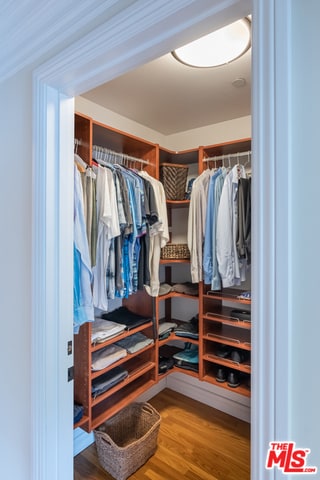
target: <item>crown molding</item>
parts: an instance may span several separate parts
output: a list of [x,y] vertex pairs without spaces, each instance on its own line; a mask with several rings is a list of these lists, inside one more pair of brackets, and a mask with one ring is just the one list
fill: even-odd
[[[248,14],[251,10],[251,0],[178,0],[174,2],[167,0],[128,0],[121,2],[114,0],[82,0],[77,3],[77,8],[62,0],[39,6],[38,0],[32,0],[28,5],[28,11],[23,1],[18,4],[10,2],[4,11],[0,21],[0,30],[7,46],[0,54],[0,81],[8,78],[27,66],[35,68],[50,59],[51,68],[55,62],[51,60],[56,57],[57,62],[66,57],[79,66],[86,64],[92,54],[98,61],[92,70],[96,80],[91,82],[91,88],[106,80],[102,72],[107,64],[109,68],[109,77],[112,78],[132,68],[132,58],[142,51],[141,44],[150,46],[144,53],[143,61],[148,61],[170,50],[172,46],[191,39],[190,35],[197,36],[198,32],[211,29],[227,22]],[[66,92],[74,94],[75,77],[71,78],[67,73],[71,69],[67,59],[64,69],[60,67],[57,77],[53,73],[50,84],[61,84],[61,76],[65,69],[66,76],[64,82]],[[129,38],[131,48],[127,49]],[[93,53],[91,46],[95,45]]]

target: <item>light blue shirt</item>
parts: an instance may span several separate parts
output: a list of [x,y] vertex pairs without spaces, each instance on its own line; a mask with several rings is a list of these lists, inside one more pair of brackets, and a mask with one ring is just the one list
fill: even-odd
[[89,250],[83,206],[83,196],[80,172],[75,165],[74,170],[74,333],[78,333],[81,325],[86,322],[90,321],[94,321],[94,313],[92,292],[91,287],[93,276],[92,276],[90,255]]
[[221,277],[218,268],[218,264],[216,256],[216,227],[217,215],[221,194],[223,184],[226,174],[226,170],[223,168],[219,168],[211,177],[208,190],[208,200],[206,218],[205,234],[204,243],[203,263],[204,283],[211,284],[212,290],[217,290],[221,289]]

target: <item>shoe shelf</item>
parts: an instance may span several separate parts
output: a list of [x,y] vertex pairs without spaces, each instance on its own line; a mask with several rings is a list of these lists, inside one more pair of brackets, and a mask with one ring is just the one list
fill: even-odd
[[204,374],[202,380],[214,385],[228,390],[247,397],[250,397],[251,393],[250,384],[250,375],[240,372],[240,384],[236,387],[229,385],[227,380],[220,382],[216,379],[217,374],[218,370],[218,366],[214,364],[208,363],[210,362],[205,362],[204,369]]
[[242,290],[234,288],[230,288],[219,291],[211,291],[209,286],[202,283],[200,287],[200,313],[199,317],[200,333],[200,349],[202,362],[201,369],[201,379],[214,384],[220,387],[229,389],[246,396],[250,396],[251,352],[251,299],[242,298]]
[[203,355],[203,359],[209,362],[229,368],[231,368],[238,371],[246,373],[251,373],[251,366],[250,361],[247,360],[242,362],[233,361],[232,359],[224,358],[218,357],[220,356],[213,354],[215,353],[208,353]]
[[243,320],[238,317],[234,314],[232,312],[233,309],[229,307],[221,307],[218,311],[212,312],[208,311],[203,315],[203,319],[209,322],[215,322],[231,326],[238,328],[241,328],[251,330],[251,322],[247,320]]
[[223,300],[236,303],[239,304],[247,305],[251,305],[251,299],[241,298],[241,290],[240,290],[236,288],[227,288],[222,291],[221,290],[217,291],[206,289],[203,294],[203,298],[214,299]]
[[221,327],[218,323],[218,329],[214,326],[211,330],[209,325],[204,320],[203,331],[203,339],[209,341],[214,342],[249,351],[251,350],[251,343],[250,332],[246,329],[237,329],[240,331],[237,332],[235,327],[227,325],[222,325]]

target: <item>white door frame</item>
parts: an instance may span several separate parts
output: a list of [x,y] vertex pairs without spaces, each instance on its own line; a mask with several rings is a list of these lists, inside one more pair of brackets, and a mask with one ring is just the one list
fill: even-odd
[[[33,480],[72,480],[72,382],[67,382],[67,369],[72,363],[72,355],[67,356],[67,343],[72,337],[72,296],[73,260],[72,254],[73,174],[73,97],[136,66],[161,55],[200,32],[221,21],[221,12],[226,13],[233,3],[239,7],[246,2],[220,2],[204,1],[194,0],[174,2],[146,1],[143,11],[133,11],[131,16],[123,16],[114,28],[116,18],[97,29],[34,71],[34,171],[33,328]],[[284,64],[278,70],[280,54],[286,53],[288,2],[254,0],[253,109],[253,170],[254,174],[253,197],[253,321],[253,333],[252,432],[252,478],[276,479],[278,472],[264,471],[266,444],[277,437],[286,438],[288,431],[287,417],[277,417],[279,409],[287,400],[288,385],[279,381],[275,371],[275,359],[281,356],[283,372],[289,368],[288,357],[289,341],[284,333],[288,322],[288,313],[276,294],[276,279],[288,278],[287,245],[290,218],[288,214],[288,185],[279,183],[275,174],[275,165],[280,154],[283,169],[288,168],[288,152],[286,148],[288,117],[286,82],[288,65]],[[283,282],[282,293],[288,301],[288,282]],[[283,254],[281,264],[277,263],[278,254]],[[275,45],[274,31],[277,31],[277,49]],[[285,107],[278,110],[278,100]],[[282,323],[276,322],[281,313]],[[281,211],[276,207],[281,204]]]

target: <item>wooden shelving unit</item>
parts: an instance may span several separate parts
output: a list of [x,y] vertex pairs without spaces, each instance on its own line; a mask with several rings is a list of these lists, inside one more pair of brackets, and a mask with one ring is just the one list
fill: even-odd
[[[201,370],[202,380],[218,385],[223,388],[226,388],[246,396],[250,396],[251,353],[251,321],[241,319],[231,312],[236,309],[246,312],[250,315],[251,309],[251,301],[240,299],[241,289],[227,289],[217,292],[211,292],[208,286],[202,284],[201,289],[201,316],[200,320],[201,330],[201,350],[202,366]],[[226,372],[236,372],[239,378],[240,384],[238,387],[230,387],[227,382],[219,382],[217,379],[217,371],[219,367],[224,368]],[[224,356],[218,355],[222,347],[231,352],[235,351],[239,353],[242,361],[234,361],[230,355]]]
[[[137,329],[123,333],[116,338],[95,346],[91,342],[91,324],[83,324],[74,339],[74,401],[84,406],[84,416],[74,427],[80,427],[89,432],[105,421],[154,385],[166,375],[177,371],[247,396],[250,395],[249,381],[250,377],[251,323],[232,318],[230,302],[250,310],[250,304],[228,297],[230,292],[218,292],[210,293],[207,285],[199,284],[199,296],[189,295],[173,292],[153,298],[143,291],[139,291],[123,301],[123,305],[133,312],[153,318],[153,322],[147,323]],[[146,160],[142,168],[155,178],[159,179],[160,164],[170,163],[197,166],[197,175],[207,168],[213,167],[205,159],[213,156],[249,150],[251,146],[251,139],[246,139],[177,152],[162,148],[155,144],[100,123],[81,113],[75,113],[75,137],[78,141],[77,152],[88,165],[92,165],[92,146],[97,145],[122,153]],[[172,302],[187,300],[197,302],[199,314],[199,340],[178,336],[173,333],[166,339],[161,341],[156,337],[160,321],[180,322],[172,319]],[[154,339],[154,343],[133,355],[129,355],[101,371],[91,372],[91,353],[139,331]],[[171,354],[179,349],[179,341],[182,346],[185,341],[199,346],[199,372],[174,367],[164,374],[159,374],[159,353]],[[91,384],[94,379],[120,365],[127,369],[129,377],[98,397],[93,398],[91,394]],[[248,380],[235,389],[216,381],[216,371],[220,366],[237,372]],[[218,345],[228,345],[247,353],[246,361],[237,365],[229,359],[222,359],[217,355]],[[170,284],[174,270],[181,265],[191,264],[189,259],[161,259],[160,264],[165,270],[165,281]],[[168,221],[171,228],[173,212],[188,211],[190,200],[167,200]],[[160,315],[160,304],[164,304],[164,316]]]

